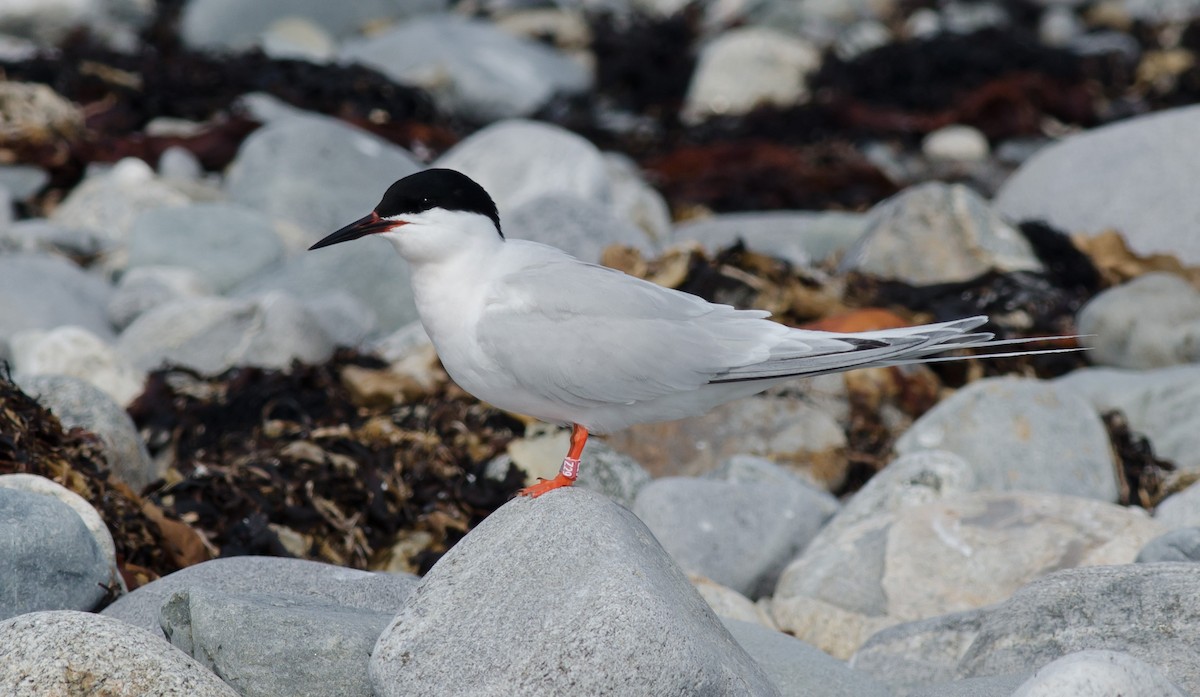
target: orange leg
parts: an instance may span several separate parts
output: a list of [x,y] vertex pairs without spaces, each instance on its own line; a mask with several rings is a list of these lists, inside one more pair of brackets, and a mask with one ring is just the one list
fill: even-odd
[[572,485],[578,476],[581,455],[589,435],[587,429],[577,424],[573,424],[570,442],[570,449],[562,464],[560,472],[554,479],[549,480],[541,479],[537,484],[521,489],[517,494],[523,496],[537,497],[551,490]]

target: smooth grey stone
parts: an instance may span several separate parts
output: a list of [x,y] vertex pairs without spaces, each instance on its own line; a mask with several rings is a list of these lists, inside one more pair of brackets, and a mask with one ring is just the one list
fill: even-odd
[[803,697],[820,694],[824,697],[889,697],[893,694],[884,684],[866,674],[848,667],[845,663],[804,642],[781,632],[752,623],[722,617],[722,622],[737,641],[763,669],[785,697]]
[[22,389],[52,411],[67,428],[79,427],[92,432],[99,436],[104,445],[104,453],[111,472],[134,489],[139,490],[163,476],[166,469],[166,463],[157,463],[151,458],[129,414],[107,394],[84,380],[66,375],[19,376],[19,383]]
[[405,574],[367,572],[306,560],[272,557],[244,556],[212,560],[188,567],[140,587],[106,607],[102,613],[160,635],[160,607],[174,592],[198,588],[234,594],[268,591],[273,594],[303,597],[344,607],[392,614],[400,608],[418,581],[417,577]]
[[344,607],[309,598],[265,593],[229,593],[198,587],[173,593],[161,609],[162,629],[173,645],[190,655],[245,697],[269,697],[283,695],[322,697],[328,695],[371,697],[366,664],[377,639],[392,619],[393,613]]
[[429,91],[440,108],[449,113],[480,123],[486,123],[506,118],[530,116],[557,94],[575,95],[586,91],[593,84],[590,72],[581,65],[549,46],[509,34],[488,22],[442,13],[413,19],[371,37],[345,42],[340,55],[343,62],[356,62],[375,69],[399,83],[421,87]]
[[234,366],[259,366],[273,368],[287,368],[294,359],[316,364],[328,359],[335,347],[318,322],[295,298],[280,292],[270,292],[256,298],[238,299],[215,297],[176,300],[157,307],[139,316],[119,337],[116,348],[138,369],[151,370],[167,365],[179,365],[214,376]]
[[[849,663],[851,667],[868,674],[902,692],[918,687],[938,685],[956,680],[958,663],[978,634],[986,610],[975,609],[902,623],[881,630],[872,635],[855,653]],[[1016,687],[1018,680],[1010,690]]]
[[281,291],[297,299],[307,307],[313,308],[313,314],[322,326],[328,326],[328,317],[323,318],[320,304],[335,293],[348,293],[375,316],[375,327],[369,336],[390,333],[418,319],[410,282],[410,269],[389,242],[382,239],[363,239],[298,255],[235,288],[231,295],[238,297],[252,296],[267,291]]
[[1122,652],[1105,650],[1089,650],[1069,654],[1041,668],[1014,692],[1011,697],[1058,697],[1065,694],[1074,697],[1109,697],[1113,695],[1124,697],[1188,697],[1179,690],[1151,663],[1145,662]]
[[1105,290],[1094,297],[1078,312],[1077,331],[1085,337],[1084,342],[1090,349],[1088,358],[1095,364],[1132,369],[1149,369],[1200,362],[1200,293],[1180,276],[1164,272],[1146,273],[1124,284]]
[[[369,664],[372,687],[379,697],[404,694],[439,695],[484,694],[632,694],[779,695],[765,673],[740,647],[644,525],[631,512],[596,493],[569,487],[532,499],[520,496],[492,514],[441,558],[423,580],[376,645]],[[557,536],[571,536],[570,544],[560,543]]]
[[159,697],[237,697],[238,693],[187,655],[150,633],[101,615],[72,611],[48,611],[27,614],[0,622],[0,692],[17,697],[33,697],[45,695],[111,695],[125,697],[152,695]]
[[654,248],[645,232],[616,217],[607,206],[564,193],[552,193],[540,196],[518,207],[504,223],[511,237],[542,243],[558,248],[586,262],[599,263],[605,248],[614,245],[632,247],[650,255]]
[[994,205],[1000,213],[1014,220],[1042,219],[1067,232],[1094,234],[1113,228],[1121,232],[1133,250],[1140,254],[1167,253],[1175,255],[1186,264],[1200,263],[1200,237],[1191,233],[1200,215],[1200,199],[1194,196],[1193,182],[1200,178],[1200,140],[1193,137],[1200,125],[1200,106],[1190,106],[1155,112],[1077,134],[1040,151],[1011,176],[997,194]]
[[114,327],[124,329],[138,317],[151,309],[175,300],[213,295],[213,290],[207,281],[194,269],[172,266],[138,266],[123,273],[107,304],[107,314]]
[[1032,671],[1069,653],[1091,649],[1118,649],[1158,667],[1168,679],[1194,695],[1200,688],[1200,663],[1195,660],[1200,647],[1200,576],[1194,563],[1156,563],[1076,568],[1057,572],[1030,583],[1007,600],[984,614],[978,635],[958,665],[959,676],[968,677]]
[[753,599],[770,594],[784,566],[804,549],[831,513],[827,494],[796,483],[786,486],[763,482],[736,482],[684,477],[665,477],[651,482],[639,491],[632,510],[643,520],[676,562],[687,571],[700,574]]
[[963,185],[950,185],[932,182],[912,187],[875,206],[868,214],[870,220],[866,232],[844,258],[840,268],[842,272],[854,270],[918,285],[966,281],[993,270],[1005,272],[1042,270],[1042,266],[1029,243],[1019,232],[994,213],[984,199]]
[[184,7],[180,20],[180,33],[184,43],[193,48],[243,50],[255,45],[259,36],[278,20],[291,17],[308,20],[336,38],[341,39],[356,35],[373,22],[392,21],[408,16],[445,11],[448,6],[447,0],[357,0],[351,3],[330,3],[325,0],[258,0],[249,3],[238,0],[191,0]]
[[217,293],[223,293],[240,283],[261,274],[265,268],[283,259],[284,245],[269,216],[243,206],[224,203],[200,203],[186,206],[150,210],[143,213],[134,221],[130,235],[127,268],[150,266],[173,266],[194,269]]
[[523,204],[549,193],[572,194],[585,200],[607,204],[612,201],[612,187],[605,158],[591,142],[565,129],[542,122],[520,119],[510,119],[489,125],[461,141],[435,161],[434,166],[458,170],[473,179],[489,193],[498,206],[503,227],[509,215]]
[[0,620],[39,610],[92,610],[107,596],[106,585],[111,581],[108,560],[81,517],[67,504],[51,496],[31,491],[0,487],[0,577]]
[[6,353],[8,340],[18,332],[29,329],[47,329],[70,324],[81,326],[102,339],[112,341],[113,333],[104,311],[111,289],[105,282],[87,273],[74,264],[59,257],[41,254],[0,255],[0,357]]
[[1096,411],[1084,400],[1049,383],[1031,379],[1003,377],[980,380],[966,386],[919,418],[898,440],[894,449],[900,456],[932,449],[954,452],[972,464],[979,478],[980,491],[1027,490],[1055,492],[1113,502],[1117,497],[1116,473],[1107,432]]
[[742,241],[749,250],[781,258],[797,266],[805,266],[849,249],[866,231],[868,217],[862,214],[838,212],[778,211],[774,212],[729,213],[687,222],[677,226],[672,236],[672,241],[696,241],[703,245],[706,251],[711,254]]
[[260,211],[275,221],[288,221],[304,231],[311,243],[369,213],[379,202],[387,188],[395,181],[421,169],[421,165],[404,149],[334,118],[309,114],[272,122],[254,132],[243,141],[225,179],[225,190],[230,200]]
[[1139,553],[1136,561],[1140,563],[1167,562],[1200,562],[1200,527],[1189,527],[1172,530],[1150,541]]
[[145,378],[144,372],[134,369],[124,357],[119,355],[114,346],[83,328],[73,325],[66,325],[47,330],[29,330],[18,333],[9,342],[10,358],[19,383],[22,377],[34,375],[65,375],[80,379],[101,390],[119,405],[128,405],[142,392]]

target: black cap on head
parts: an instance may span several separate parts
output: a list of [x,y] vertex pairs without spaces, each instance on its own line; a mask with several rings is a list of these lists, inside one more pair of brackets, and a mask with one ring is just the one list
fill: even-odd
[[454,211],[463,211],[484,215],[493,221],[499,233],[501,229],[496,204],[481,186],[465,175],[454,170],[434,168],[422,171],[400,179],[390,186],[374,211],[380,216],[386,218],[407,213],[415,213],[437,208]]

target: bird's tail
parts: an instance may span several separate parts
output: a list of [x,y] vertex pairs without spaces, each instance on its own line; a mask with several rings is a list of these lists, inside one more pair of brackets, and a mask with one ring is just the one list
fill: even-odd
[[711,382],[736,382],[820,375],[867,367],[903,365],[964,360],[972,358],[994,358],[1069,352],[1082,350],[1078,347],[1036,348],[956,355],[944,355],[949,351],[1043,344],[1049,341],[1060,341],[1080,338],[1076,336],[1039,337],[995,340],[993,333],[973,331],[987,322],[986,315],[911,327],[852,333],[841,333],[794,329],[791,345],[785,340],[767,361],[732,369]]

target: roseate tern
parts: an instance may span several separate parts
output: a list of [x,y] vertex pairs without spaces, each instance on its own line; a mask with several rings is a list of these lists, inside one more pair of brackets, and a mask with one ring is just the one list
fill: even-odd
[[[429,169],[395,181],[372,212],[315,243],[311,250],[376,234],[390,241],[411,267],[411,281],[418,314],[448,374],[467,392],[502,409],[572,426],[569,451],[558,475],[519,492],[534,497],[574,482],[588,434],[615,431],[638,423],[672,420],[703,413],[722,403],[754,394],[791,379],[862,368],[969,358],[936,355],[949,350],[1025,343],[1039,339],[994,340],[991,333],[974,331],[988,319],[980,316],[919,326],[855,333],[838,333],[791,328],[768,320],[766,311],[738,310],[577,259],[553,247],[503,236],[497,208],[483,187],[453,169]],[[1075,349],[1018,350],[990,356],[1066,351]]]

